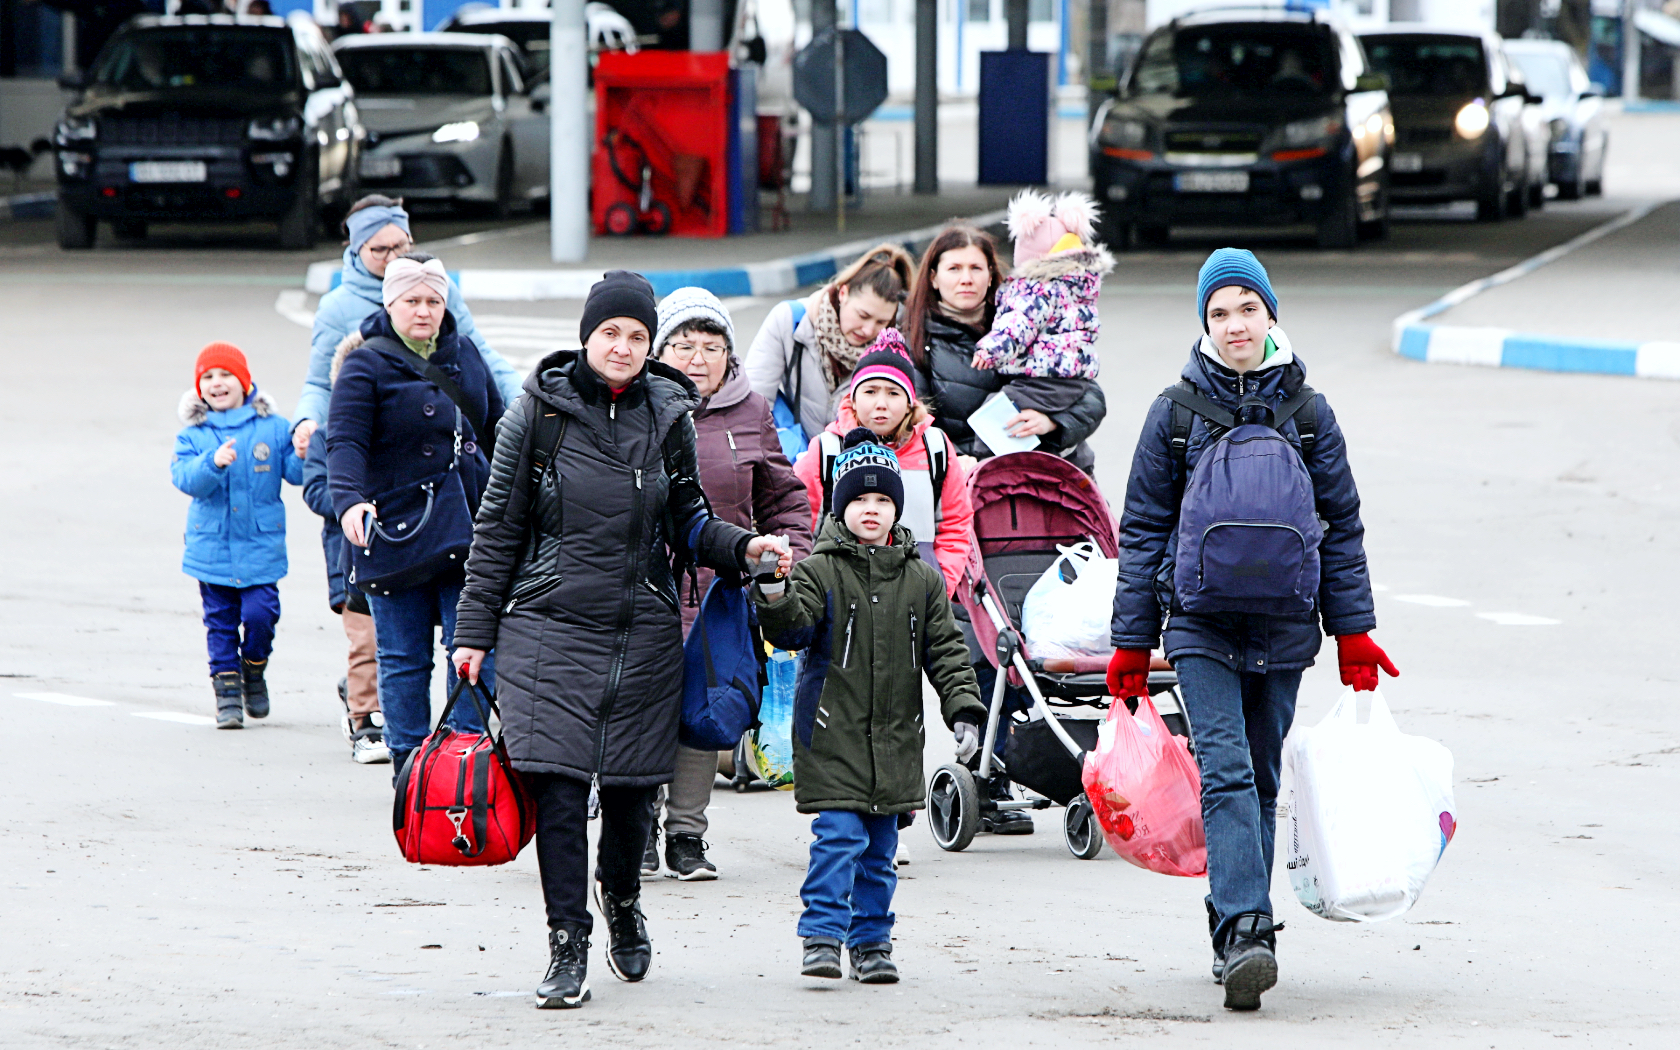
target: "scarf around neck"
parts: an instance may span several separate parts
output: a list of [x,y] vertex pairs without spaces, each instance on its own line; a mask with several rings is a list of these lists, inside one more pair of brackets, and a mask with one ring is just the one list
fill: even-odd
[[809,314],[818,350],[824,364],[823,375],[829,394],[843,386],[854,370],[864,348],[849,345],[842,333],[837,310],[834,304],[832,290],[825,288],[817,297],[817,305]]

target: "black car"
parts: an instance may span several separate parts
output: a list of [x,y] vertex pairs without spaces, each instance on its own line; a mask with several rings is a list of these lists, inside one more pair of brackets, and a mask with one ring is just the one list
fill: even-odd
[[109,221],[120,238],[143,238],[148,222],[277,219],[282,248],[312,248],[320,228],[322,209],[346,209],[357,193],[354,177],[362,133],[352,94],[322,34],[308,18],[190,16],[143,16],[130,21],[109,40],[85,75],[68,75],[61,83],[80,92],[55,128],[59,244],[68,250],[92,247],[98,220]]
[[1362,40],[1373,67],[1389,79],[1397,139],[1391,178],[1395,199],[1428,204],[1473,199],[1480,220],[1491,221],[1523,216],[1534,202],[1533,188],[1544,186],[1545,131],[1536,97],[1510,69],[1497,36],[1487,31],[1399,27],[1364,33]]
[[1387,159],[1394,132],[1382,78],[1368,72],[1359,42],[1344,26],[1320,13],[1249,8],[1179,17],[1149,34],[1115,96],[1097,110],[1090,133],[1094,193],[1105,212],[1105,238],[1112,247],[1125,247],[1134,235],[1145,244],[1164,244],[1172,226],[1314,225],[1321,247],[1350,248],[1360,236],[1384,236],[1388,225]]

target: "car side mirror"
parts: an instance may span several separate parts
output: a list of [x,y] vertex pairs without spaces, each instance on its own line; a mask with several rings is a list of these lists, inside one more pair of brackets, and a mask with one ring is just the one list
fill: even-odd
[[88,78],[86,71],[79,70],[61,73],[56,79],[59,87],[65,90],[76,91],[82,90],[87,86]]
[[1385,74],[1378,73],[1364,73],[1357,77],[1355,83],[1355,90],[1360,92],[1369,91],[1387,91],[1390,87],[1389,81]]

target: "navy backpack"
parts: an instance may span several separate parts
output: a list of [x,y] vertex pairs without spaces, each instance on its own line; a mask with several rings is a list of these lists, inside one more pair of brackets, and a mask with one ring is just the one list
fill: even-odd
[[708,588],[684,646],[684,687],[678,740],[684,747],[705,751],[731,750],[749,729],[757,724],[764,683],[761,668],[762,645],[754,628],[747,591],[736,581],[719,577]]
[[[1186,483],[1180,504],[1174,576],[1174,604],[1185,613],[1244,613],[1297,617],[1314,612],[1320,581],[1320,546],[1324,529],[1317,514],[1313,483],[1303,459],[1316,441],[1316,393],[1306,385],[1274,410],[1256,398],[1244,402],[1234,414],[1204,397],[1190,384],[1182,381],[1162,393],[1173,402],[1172,449],[1183,473],[1192,414],[1202,416],[1214,438]],[[1302,446],[1300,453],[1279,430],[1293,417]],[[1257,416],[1270,422],[1247,422]]]

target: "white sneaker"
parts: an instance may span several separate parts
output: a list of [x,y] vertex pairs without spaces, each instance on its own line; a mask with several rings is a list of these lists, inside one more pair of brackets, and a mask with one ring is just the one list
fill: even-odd
[[390,763],[391,754],[383,739],[383,730],[384,722],[382,712],[371,712],[366,723],[361,729],[350,732],[351,716],[346,715],[343,722],[351,743],[353,761],[359,764],[375,764]]
[[898,843],[893,863],[893,866],[895,870],[902,866],[910,863],[910,859],[907,847],[901,839]]

